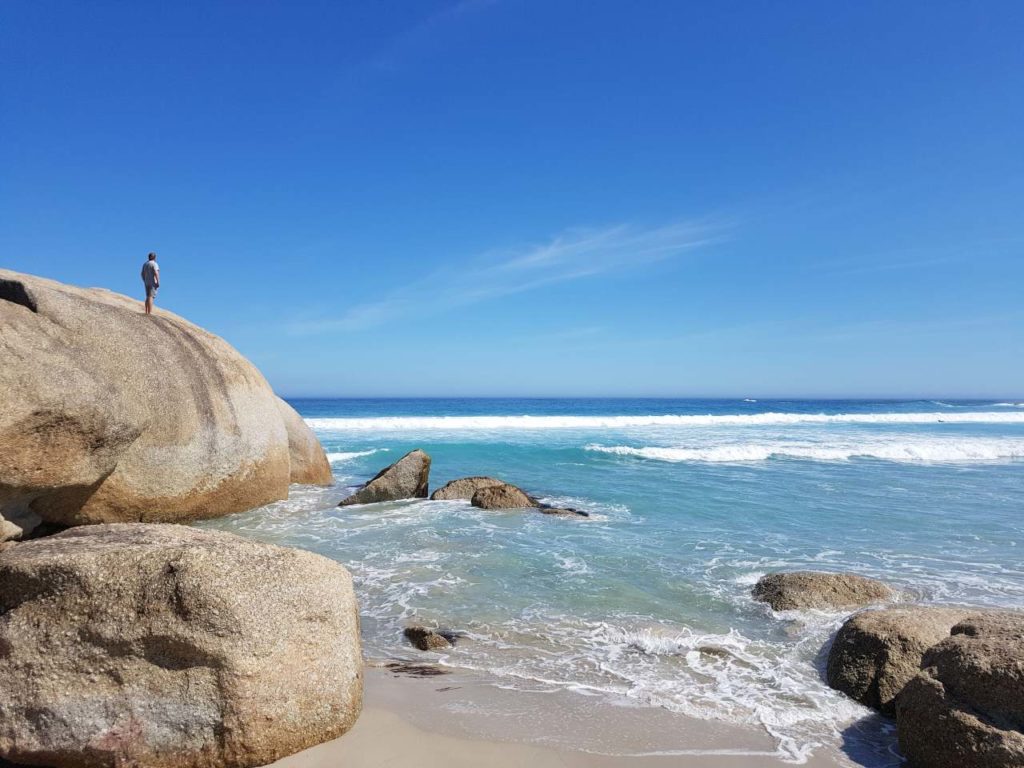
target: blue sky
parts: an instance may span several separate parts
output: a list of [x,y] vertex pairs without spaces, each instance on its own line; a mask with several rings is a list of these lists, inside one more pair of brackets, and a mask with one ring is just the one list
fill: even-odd
[[138,270],[148,250],[158,251],[164,280],[158,303],[229,339],[286,395],[1022,396],[1024,380],[1024,5],[1017,2],[547,2],[155,3],[5,1],[0,15],[0,266],[141,296]]

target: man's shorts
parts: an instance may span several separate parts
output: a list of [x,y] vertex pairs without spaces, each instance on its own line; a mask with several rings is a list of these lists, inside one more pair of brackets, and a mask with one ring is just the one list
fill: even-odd
[[146,285],[146,298],[149,299],[155,298],[157,294],[158,286],[154,285]]

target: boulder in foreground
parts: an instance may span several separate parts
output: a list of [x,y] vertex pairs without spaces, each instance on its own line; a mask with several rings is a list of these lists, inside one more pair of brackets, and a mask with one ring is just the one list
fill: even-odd
[[1024,765],[1024,614],[1012,612],[987,612],[967,617],[953,627],[951,636],[930,648],[923,657],[921,671],[903,689],[896,701],[897,726],[900,749],[913,768],[1019,768]]
[[362,667],[357,609],[350,577],[343,567],[316,554],[249,541],[230,534],[170,525],[122,524],[80,527],[46,538],[0,547],[0,756],[16,763],[81,768],[136,765],[157,768],[257,767],[342,734],[354,723],[361,709]]
[[865,705],[891,716],[895,716],[895,699],[904,686],[919,672],[923,655],[932,646],[949,636],[951,628],[959,621],[972,613],[972,609],[935,606],[908,606],[862,611],[848,618],[836,635],[830,650],[827,667],[827,684]]
[[481,488],[474,493],[471,499],[471,504],[476,507],[489,510],[537,507],[539,503],[516,486],[506,483]]
[[757,582],[752,591],[753,599],[766,603],[775,611],[806,609],[833,610],[857,608],[892,599],[894,595],[893,590],[882,582],[850,573],[833,573],[809,571],[766,574]]
[[[287,428],[277,399],[261,373],[225,341],[163,309],[145,316],[140,302],[105,290],[80,288],[0,269],[0,514],[8,518],[28,510],[47,522],[66,526],[108,522],[181,522],[235,513],[287,497],[293,455],[319,458],[324,453],[306,426],[291,419]],[[315,482],[330,482],[320,469]]]
[[382,470],[371,480],[354,494],[340,502],[339,506],[346,506],[358,504],[365,504],[416,498],[427,498],[431,457],[420,449],[414,449],[396,462]]
[[503,481],[494,478],[482,476],[474,476],[454,480],[447,483],[431,495],[431,500],[456,500],[460,499],[471,500],[476,491],[489,487],[504,485]]

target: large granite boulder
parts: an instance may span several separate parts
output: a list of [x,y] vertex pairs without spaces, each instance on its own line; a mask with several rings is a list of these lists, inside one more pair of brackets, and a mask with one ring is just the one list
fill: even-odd
[[754,599],[768,604],[775,611],[806,609],[833,610],[858,608],[892,599],[895,595],[892,589],[880,581],[849,573],[834,573],[806,571],[767,574],[758,580],[752,591]]
[[933,646],[924,654],[921,671],[903,689],[896,701],[897,728],[900,748],[912,768],[1019,768],[1024,765],[1024,612],[988,612],[967,617],[954,626],[949,637]]
[[430,498],[434,500],[471,500],[476,491],[485,488],[503,485],[503,481],[494,478],[482,476],[474,476],[454,480],[447,483],[432,494]]
[[895,715],[895,699],[904,686],[919,672],[923,655],[932,646],[949,636],[951,628],[959,621],[972,613],[972,609],[934,606],[906,606],[862,611],[847,619],[834,638],[827,662],[827,680],[829,685],[867,706],[891,716]]
[[246,540],[230,534],[174,525],[118,524],[74,528],[51,537],[0,546],[0,757],[17,763],[80,768],[139,765],[155,768],[199,768],[258,766],[345,733],[360,713],[362,686],[358,612],[350,577],[344,568],[320,555]]
[[420,449],[414,449],[396,462],[382,470],[372,479],[355,493],[340,502],[339,506],[345,506],[418,498],[427,498],[431,457]]
[[[72,525],[106,522],[176,522],[221,516],[287,497],[293,451],[279,402],[258,370],[223,340],[163,309],[145,316],[139,302],[105,290],[76,288],[40,278],[0,269],[0,475],[0,514],[6,518],[31,512],[49,523]],[[309,444],[299,453],[316,453],[315,438],[291,419],[290,428]],[[317,473],[317,482],[330,481]]]
[[489,510],[538,507],[538,502],[516,486],[506,483],[481,488],[474,493],[471,499],[472,506]]
[[286,430],[289,448],[290,468],[290,482],[309,485],[332,485],[333,479],[330,464],[320,443],[303,419],[287,402],[277,396],[276,403]]

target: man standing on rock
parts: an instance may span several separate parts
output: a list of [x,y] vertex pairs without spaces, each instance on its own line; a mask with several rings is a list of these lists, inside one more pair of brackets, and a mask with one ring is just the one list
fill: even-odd
[[145,308],[145,314],[152,314],[153,302],[160,284],[160,275],[155,253],[152,252],[148,254],[148,259],[142,266],[141,276],[146,289]]

